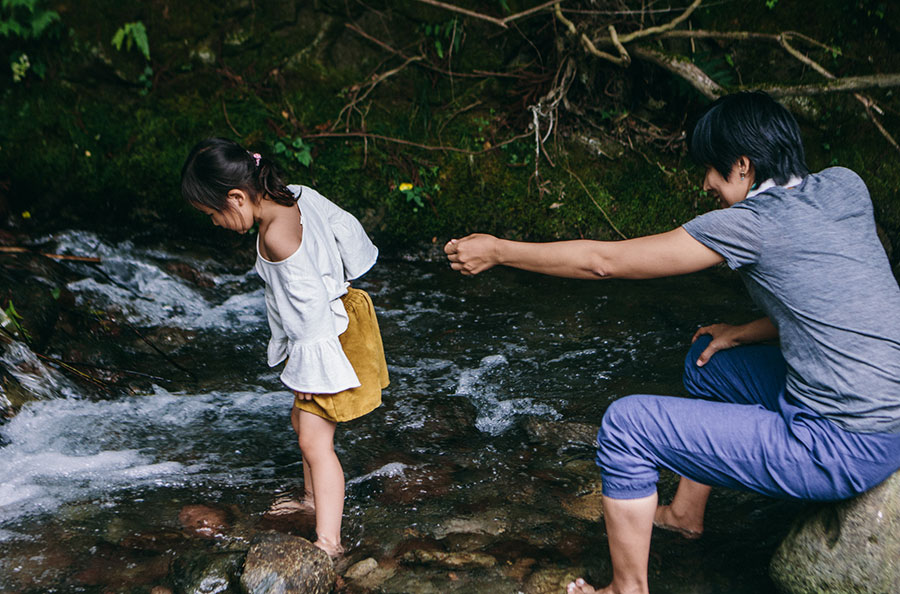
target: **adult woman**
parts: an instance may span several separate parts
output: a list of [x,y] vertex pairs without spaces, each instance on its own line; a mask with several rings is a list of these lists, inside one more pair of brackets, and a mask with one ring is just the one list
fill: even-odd
[[[685,386],[696,399],[634,395],[615,401],[605,413],[598,438],[598,459],[603,479],[604,509],[613,567],[613,581],[602,593],[648,592],[647,565],[652,525],[674,529],[691,538],[702,533],[704,509],[711,485],[747,489],[777,497],[832,501],[850,497],[880,483],[900,466],[900,292],[876,233],[871,203],[863,181],[851,171],[838,167],[809,175],[797,124],[788,112],[764,93],[737,93],[713,102],[697,123],[691,141],[692,157],[707,168],[703,188],[718,198],[724,208],[703,215],[670,232],[618,242],[579,241],[532,244],[475,235],[450,241],[445,248],[454,270],[473,275],[499,264],[569,278],[650,278],[694,272],[724,262],[739,272],[751,295],[768,316],[741,326],[717,324],[698,329],[685,366]],[[660,466],[683,476],[671,505],[657,506],[656,482]],[[595,592],[583,579],[568,585],[569,592]],[[778,338],[780,347],[751,344]]]

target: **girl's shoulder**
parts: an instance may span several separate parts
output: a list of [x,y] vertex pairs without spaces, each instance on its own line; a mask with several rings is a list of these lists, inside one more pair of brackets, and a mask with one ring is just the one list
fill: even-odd
[[258,255],[265,261],[276,264],[287,260],[299,251],[302,244],[303,230],[299,220],[299,212],[294,217],[285,212],[285,216],[279,217],[272,221],[265,230],[261,230],[257,244]]

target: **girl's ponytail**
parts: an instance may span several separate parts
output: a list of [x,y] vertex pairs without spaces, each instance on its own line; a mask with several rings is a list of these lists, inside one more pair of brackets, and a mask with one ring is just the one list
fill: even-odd
[[260,192],[279,204],[286,206],[293,206],[297,199],[289,189],[285,185],[272,162],[268,159],[264,157],[260,157],[257,172],[257,181]]
[[208,138],[195,145],[189,155],[182,169],[182,192],[186,200],[192,204],[205,206],[221,212],[227,208],[227,193],[232,189],[237,188],[248,192],[255,202],[267,196],[277,203],[286,206],[293,206],[296,202],[296,198],[283,182],[273,162],[257,153],[250,153],[233,141],[222,138]]

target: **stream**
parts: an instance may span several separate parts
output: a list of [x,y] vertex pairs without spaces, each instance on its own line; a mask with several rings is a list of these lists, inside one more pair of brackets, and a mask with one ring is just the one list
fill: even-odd
[[[351,592],[550,592],[545,585],[574,571],[599,585],[610,579],[609,554],[599,508],[599,476],[590,446],[574,437],[585,424],[597,426],[608,403],[631,393],[683,394],[680,369],[693,332],[703,323],[748,321],[755,314],[739,280],[726,269],[656,281],[571,281],[498,268],[472,279],[459,276],[431,249],[415,255],[387,255],[355,285],[371,293],[379,317],[391,378],[381,409],[338,427],[335,445],[348,480],[343,529],[348,564],[371,556],[387,569],[378,585],[344,587]],[[275,528],[313,539],[309,521],[278,524],[264,515],[277,494],[301,489],[302,464],[288,417],[292,397],[265,363],[266,325],[263,290],[249,260],[223,261],[214,247],[189,243],[114,242],[91,233],[68,230],[40,240],[57,253],[102,257],[102,265],[65,264],[78,279],[66,284],[79,310],[101,312],[153,340],[164,354],[109,343],[109,359],[143,361],[153,372],[141,389],[97,396],[61,369],[51,369],[20,343],[0,346],[0,361],[39,398],[0,425],[0,592],[149,592],[154,585],[171,585],[173,559],[241,549],[255,530]],[[802,505],[717,489],[710,500],[704,537],[694,542],[658,530],[651,545],[650,584],[654,593],[774,593],[767,571],[768,560]],[[185,531],[180,513],[193,504],[224,509],[228,526],[212,539]],[[677,477],[665,472],[659,487],[662,502],[671,497]],[[467,555],[468,562],[454,566],[435,553]],[[66,346],[52,341],[47,354],[61,356]],[[185,263],[192,274],[174,274]]]

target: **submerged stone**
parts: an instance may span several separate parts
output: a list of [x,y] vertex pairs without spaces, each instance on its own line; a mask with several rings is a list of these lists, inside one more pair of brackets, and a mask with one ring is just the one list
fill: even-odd
[[187,594],[216,594],[234,591],[243,556],[238,553],[216,553],[212,554],[202,553],[180,555],[173,563],[171,576],[177,592]]
[[331,591],[336,577],[333,563],[326,553],[305,539],[275,532],[264,532],[254,537],[245,562],[240,582],[244,590],[249,594],[323,594]]
[[770,564],[770,576],[782,592],[793,594],[895,594],[900,591],[900,471],[877,487],[851,500],[821,506],[809,516],[799,519],[777,550]]

